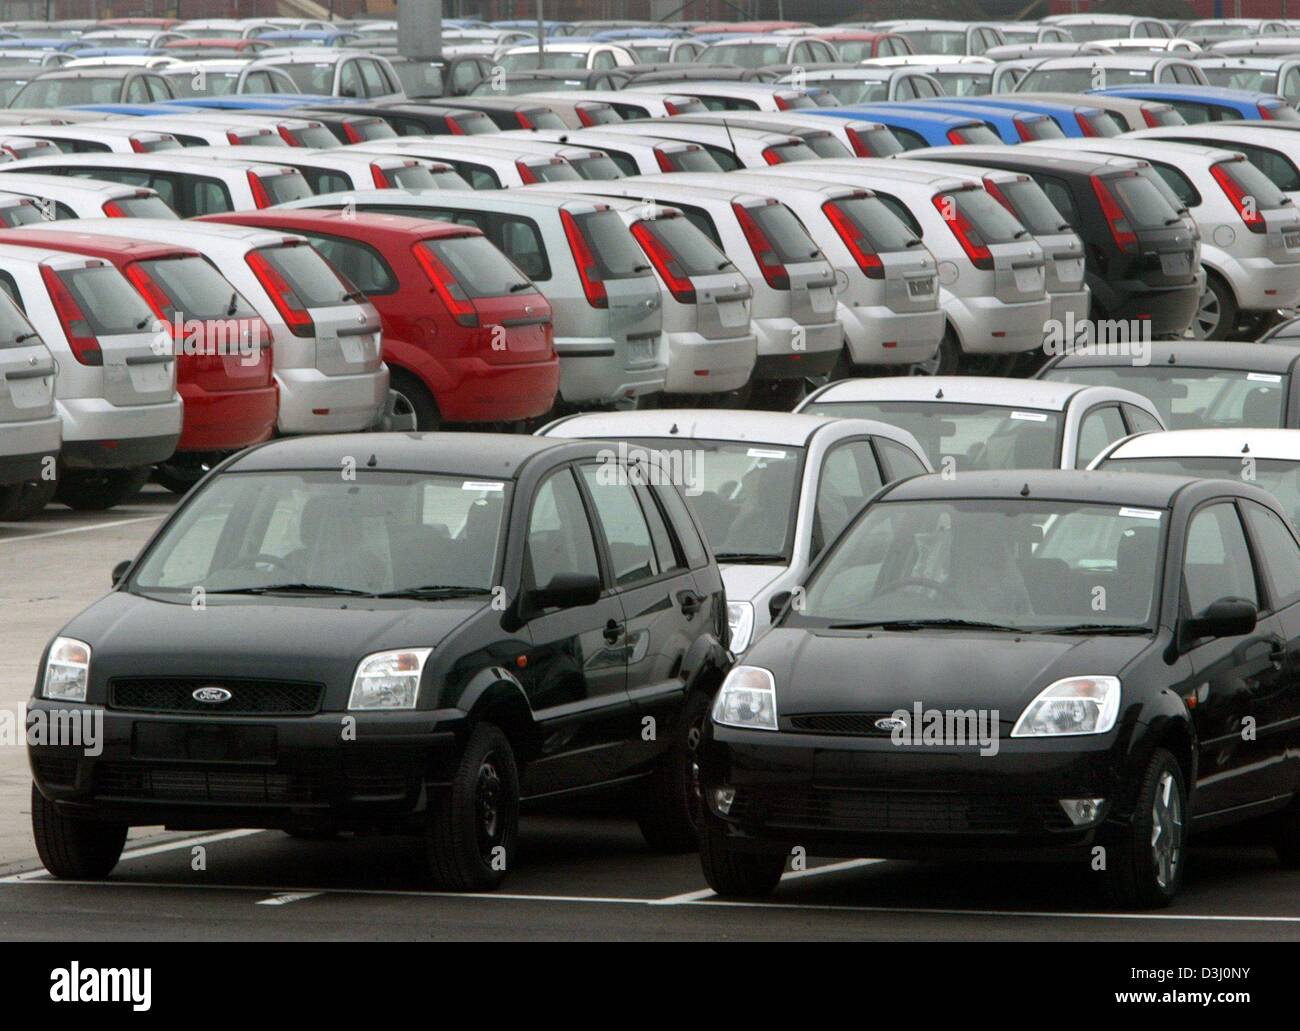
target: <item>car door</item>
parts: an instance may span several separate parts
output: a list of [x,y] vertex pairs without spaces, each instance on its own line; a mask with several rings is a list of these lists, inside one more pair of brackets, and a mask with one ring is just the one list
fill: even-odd
[[1121,413],[1118,402],[1094,406],[1080,420],[1074,463],[1075,468],[1083,469],[1110,444],[1128,435],[1128,430]]
[[648,715],[654,721],[644,733],[642,723],[629,738],[627,755],[630,765],[651,759],[670,743],[660,732],[680,707],[687,686],[681,676],[685,658],[703,623],[700,611],[704,601],[678,543],[674,540],[663,513],[643,481],[650,479],[640,464],[628,466],[614,456],[579,466],[582,483],[596,515],[626,630],[622,642],[627,671],[627,689],[640,723]]
[[[1275,773],[1268,768],[1258,736],[1262,700],[1278,691],[1286,652],[1279,615],[1261,611],[1258,625],[1250,634],[1195,641],[1187,653],[1194,676],[1181,690],[1192,717],[1197,737],[1197,783],[1192,808],[1193,816],[1198,818],[1259,802],[1273,793],[1269,785]],[[1204,504],[1190,517],[1182,561],[1182,620],[1201,614],[1214,602],[1224,598],[1244,599],[1262,606],[1255,567],[1236,505],[1225,499]]]
[[625,634],[623,610],[599,550],[591,513],[570,466],[547,475],[538,487],[529,510],[522,589],[526,591],[549,585],[555,577],[570,574],[599,576],[607,588],[594,605],[532,613],[525,629],[532,643],[525,667],[518,671],[540,732],[540,754],[525,767],[522,786],[524,796],[536,796],[602,782],[616,776],[625,766],[628,741],[633,732],[632,709],[626,687]]
[[869,437],[844,440],[832,446],[826,453],[821,464],[815,486],[815,501],[809,557],[810,562],[829,546],[860,511],[868,498],[882,486],[885,480]]

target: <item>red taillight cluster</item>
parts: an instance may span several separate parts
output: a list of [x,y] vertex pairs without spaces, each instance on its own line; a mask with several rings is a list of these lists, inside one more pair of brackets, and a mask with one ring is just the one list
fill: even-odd
[[365,136],[357,129],[353,123],[344,121],[343,126],[344,134],[349,143],[360,143],[365,142]]
[[821,208],[861,270],[869,279],[884,279],[883,263],[863,229],[837,201],[829,201]]
[[1275,105],[1260,103],[1257,106],[1260,120],[1276,120],[1276,115],[1274,112]]
[[1076,119],[1082,135],[1086,137],[1096,137],[1100,135],[1097,129],[1092,123],[1091,119],[1082,112],[1076,112]]
[[608,308],[608,295],[603,281],[600,276],[598,264],[576,219],[570,212],[561,210],[561,220],[578,272],[586,298],[592,307],[601,308]]
[[1036,138],[1030,123],[1017,116],[1013,116],[1013,122],[1021,141],[1031,141]]
[[1154,128],[1161,127],[1162,123],[1155,113],[1151,108],[1144,106],[1141,110],[1143,118],[1147,126]]
[[386,189],[393,188],[384,169],[377,162],[370,165],[373,182],[376,189]]
[[631,228],[632,234],[644,251],[673,298],[681,304],[694,304],[696,300],[696,293],[690,278],[682,273],[679,260],[664,243],[654,233],[647,221],[638,221]]
[[516,168],[524,185],[539,183],[541,180],[532,167],[521,159],[516,161]]
[[864,131],[848,128],[846,132],[850,143],[856,156],[865,157],[872,157],[876,156]]
[[781,148],[778,146],[769,146],[762,151],[762,157],[768,165],[777,165],[783,163],[784,159],[781,153]]
[[955,195],[951,193],[935,194],[931,200],[952,232],[970,261],[976,268],[987,271],[994,268],[991,251],[969,220],[961,211]]
[[84,313],[57,271],[47,267],[42,267],[42,277],[74,356],[80,364],[88,366],[103,366],[103,354],[99,342]]
[[166,323],[169,331],[174,337],[176,330],[175,323],[171,321],[170,314],[173,307],[171,299],[147,271],[138,264],[131,264],[126,271],[127,277],[158,318]]
[[102,206],[102,210],[105,217],[114,218],[127,217],[125,213],[117,202],[111,200],[105,202]]
[[778,110],[790,110],[793,106],[789,98],[779,93],[774,95],[774,101]]
[[273,202],[265,186],[258,175],[250,169],[247,173],[247,179],[256,209],[262,209],[271,207]]
[[1265,219],[1258,209],[1254,198],[1249,196],[1232,174],[1230,166],[1236,162],[1225,161],[1211,165],[1211,174],[1230,201],[1249,230],[1255,233],[1266,233]]
[[1111,231],[1115,244],[1121,251],[1128,252],[1137,250],[1137,238],[1124,212],[1105,179],[1094,175],[1091,179],[1093,189]]
[[778,253],[748,208],[739,203],[733,203],[732,207],[747,242],[769,286],[780,291],[790,289],[790,281],[788,272]]
[[575,112],[582,127],[593,127],[598,124],[596,120],[591,114],[583,105],[580,104],[575,106]]
[[426,243],[416,243],[413,248],[413,254],[451,315],[460,326],[476,329],[480,324],[477,311],[473,303],[448,267]]
[[[251,251],[247,256],[247,263],[261,285],[266,291],[291,333],[296,336],[307,337],[314,334],[314,323],[307,309],[288,282],[260,251]],[[306,245],[290,243],[283,246],[293,246]]]
[[299,142],[289,127],[284,125],[279,125],[278,130],[279,134],[289,146],[299,146]]
[[450,135],[468,135],[467,131],[459,121],[454,117],[448,116],[445,121]]
[[136,153],[146,153],[147,149],[144,143],[139,138],[132,136],[130,140],[132,151]]

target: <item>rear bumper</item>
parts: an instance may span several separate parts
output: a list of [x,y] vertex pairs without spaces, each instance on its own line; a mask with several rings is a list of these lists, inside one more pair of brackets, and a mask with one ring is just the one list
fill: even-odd
[[6,423],[3,427],[4,453],[0,455],[0,484],[13,484],[39,479],[48,465],[48,460],[58,456],[62,439],[62,421],[56,414],[43,419],[17,423]]
[[1294,308],[1300,301],[1300,263],[1278,264],[1268,257],[1257,257],[1226,263],[1221,270],[1228,280],[1240,309],[1244,311],[1262,311]]
[[182,429],[182,403],[179,397],[161,404],[126,406],[114,406],[101,397],[57,399],[57,407],[63,422],[63,461],[70,467],[121,468],[163,461],[173,453]]
[[[810,325],[801,323],[790,317],[753,318],[752,327],[756,335],[758,360],[755,374],[757,378],[774,378],[767,374],[767,370],[785,368],[800,363],[823,366],[818,372],[825,372],[832,368],[843,344],[843,330],[838,320]],[[804,371],[775,378],[787,378],[794,375],[807,375]],[[828,363],[820,360],[829,356]]]
[[932,358],[938,348],[944,331],[944,314],[940,309],[910,313],[898,313],[885,306],[851,306],[839,305],[838,309],[839,319],[852,360],[857,365],[904,365]]
[[1145,287],[1123,294],[1119,303],[1106,306],[1106,318],[1117,320],[1150,320],[1152,337],[1180,335],[1190,326],[1198,308],[1205,281],[1203,273],[1191,284],[1168,288],[1155,288]]
[[1062,291],[1050,293],[1051,309],[1050,318],[1062,327],[1072,324],[1078,328],[1090,315],[1091,290],[1085,284],[1080,291]]
[[968,354],[1003,354],[1024,352],[1041,346],[1047,321],[1051,318],[1052,304],[1050,297],[1019,303],[1006,303],[987,295],[961,297],[950,295],[952,300],[945,302],[944,309],[954,323],[964,352]]
[[668,362],[665,392],[673,394],[692,394],[715,393],[737,390],[748,382],[755,364],[758,340],[754,334],[718,339],[709,339],[694,331],[665,332],[668,352]]
[[521,420],[541,416],[552,409],[560,382],[560,363],[558,358],[530,363],[493,365],[475,357],[441,363],[452,385],[450,389],[434,393],[442,417],[450,423],[485,423]]
[[631,361],[631,344],[625,338],[555,338],[555,349],[560,359],[560,395],[567,403],[583,405],[609,405],[664,391],[667,374],[667,348],[660,333],[653,360],[641,362]]
[[183,427],[177,449],[183,451],[219,451],[236,450],[268,439],[275,430],[278,411],[278,391],[275,385],[245,390],[209,391],[191,383],[181,383],[178,388],[184,407]]
[[275,376],[280,388],[279,409],[277,427],[281,433],[294,434],[367,430],[376,424],[384,412],[389,388],[389,373],[386,365],[382,365],[377,371],[355,375],[328,376],[313,368],[296,368],[276,369]]

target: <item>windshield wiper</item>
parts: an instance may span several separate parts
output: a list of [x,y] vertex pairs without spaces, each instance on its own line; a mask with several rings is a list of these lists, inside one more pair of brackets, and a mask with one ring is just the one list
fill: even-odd
[[833,623],[824,628],[833,630],[882,629],[906,631],[938,627],[943,628],[969,628],[1019,632],[1024,628],[989,622],[950,618],[941,619],[907,619]]
[[304,583],[284,583],[262,586],[255,586],[214,590],[210,593],[223,594],[246,594],[257,595],[275,592],[324,594],[366,597],[375,597],[372,592],[332,585]]
[[743,563],[785,564],[783,556],[769,553],[747,552],[738,552],[715,552],[715,559],[720,562]]
[[1068,635],[1119,634],[1149,635],[1151,631],[1149,627],[1143,625],[1123,624],[1093,624],[1081,623],[1051,627],[1031,628],[1035,633]]
[[462,585],[449,585],[431,584],[392,590],[378,593],[374,597],[381,598],[413,598],[466,596],[490,594],[491,590],[487,588]]

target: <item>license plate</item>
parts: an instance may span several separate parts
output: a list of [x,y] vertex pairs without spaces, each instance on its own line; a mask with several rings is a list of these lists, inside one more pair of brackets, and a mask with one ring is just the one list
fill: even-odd
[[50,395],[50,388],[44,378],[30,378],[26,379],[8,380],[8,387],[11,400],[15,407],[23,409],[42,407],[49,403]]
[[651,338],[634,339],[629,341],[629,363],[634,364],[651,363],[656,359],[657,338]]
[[1080,258],[1059,259],[1056,264],[1057,275],[1062,282],[1073,283],[1082,280],[1084,275],[1084,260]]
[[277,728],[266,726],[235,726],[227,724],[151,722],[136,722],[133,728],[132,756],[137,759],[267,763],[275,762],[277,751]]
[[366,359],[366,345],[363,337],[339,337],[341,354],[344,361],[350,364],[362,364]]
[[1164,274],[1174,276],[1188,275],[1191,270],[1189,254],[1183,252],[1161,254],[1161,267]]
[[1300,249],[1300,231],[1288,231],[1283,233],[1283,243],[1286,249],[1291,250],[1295,250]]
[[170,361],[133,365],[129,365],[128,370],[132,388],[138,393],[151,393],[161,391],[170,387],[172,378],[172,367]]
[[1045,281],[1045,269],[1041,266],[1030,268],[1014,269],[1017,289],[1022,292],[1034,292],[1043,289]]
[[930,296],[934,291],[934,281],[933,277],[926,277],[908,280],[909,297],[923,297]]
[[719,321],[723,326],[734,327],[747,323],[749,319],[748,309],[744,301],[733,300],[720,302],[718,306],[718,313]]

